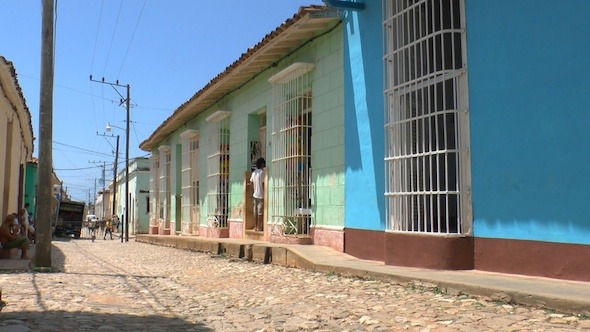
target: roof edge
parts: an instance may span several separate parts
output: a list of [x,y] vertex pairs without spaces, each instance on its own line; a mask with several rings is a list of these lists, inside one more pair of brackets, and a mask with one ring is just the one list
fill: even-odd
[[167,127],[177,117],[187,110],[193,102],[206,95],[209,91],[213,91],[217,88],[216,85],[221,84],[224,79],[240,68],[242,64],[255,57],[257,52],[277,39],[291,27],[297,23],[307,18],[324,17],[340,17],[339,11],[324,5],[312,5],[310,6],[302,6],[294,16],[284,22],[274,30],[263,37],[263,39],[254,46],[250,48],[222,72],[208,82],[203,88],[198,91],[188,100],[182,104],[151,134],[149,138],[140,143],[139,147],[144,151],[151,152],[156,145],[162,141],[162,139],[158,139],[159,133]]

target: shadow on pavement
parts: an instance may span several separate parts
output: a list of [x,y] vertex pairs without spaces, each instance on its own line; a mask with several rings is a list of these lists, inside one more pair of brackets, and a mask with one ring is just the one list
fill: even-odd
[[[2,313],[2,317],[0,320],[0,332],[17,331],[82,331],[87,330],[122,331],[215,331],[202,323],[195,323],[187,322],[175,317],[170,317],[151,315],[141,316],[85,312],[48,311],[38,312],[21,311],[21,312]],[[6,303],[0,301],[0,312]]]

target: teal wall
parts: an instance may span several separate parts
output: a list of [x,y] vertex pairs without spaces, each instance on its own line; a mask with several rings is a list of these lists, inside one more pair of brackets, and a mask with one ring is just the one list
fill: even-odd
[[150,174],[149,170],[150,164],[149,159],[143,158],[137,158],[133,160],[133,165],[130,169],[130,191],[132,194],[134,201],[134,211],[132,212],[133,216],[137,222],[137,226],[136,233],[147,234],[149,230],[149,215],[147,212],[147,200],[149,188],[149,180]]
[[26,173],[25,178],[25,189],[23,207],[25,203],[30,203],[29,212],[33,214],[33,218],[35,218],[36,212],[36,199],[38,180],[38,164],[34,163],[27,163],[25,173]]
[[[269,68],[237,90],[229,94],[185,124],[161,143],[172,147],[172,188],[178,187],[181,180],[181,172],[173,172],[176,168],[175,163],[181,163],[181,158],[175,158],[175,144],[180,144],[180,134],[188,129],[195,129],[200,131],[200,177],[201,225],[207,225],[207,186],[208,124],[205,119],[219,109],[231,111],[230,120],[230,219],[244,219],[244,172],[250,171],[249,152],[249,144],[256,135],[253,131],[254,124],[251,117],[263,110],[267,110],[267,143],[271,141],[272,125],[272,106],[273,102],[272,85],[267,81],[270,77],[295,62],[309,62],[315,64],[315,68],[311,73],[313,82],[312,157],[314,190],[313,215],[316,225],[344,227],[344,91],[342,35],[341,26],[335,28],[287,56],[274,67]],[[272,150],[267,144],[267,165],[270,165]],[[152,153],[158,153],[156,148]]]
[[313,101],[312,122],[312,169],[314,197],[312,203],[315,225],[322,226],[344,227],[345,221],[345,171],[344,166],[345,162],[344,95],[343,48],[342,25],[329,35],[319,39],[317,43],[313,48],[316,67],[312,73],[313,77],[312,90]]
[[468,0],[466,4],[471,130],[474,236],[481,237],[517,239],[586,244],[590,244],[590,207],[588,203],[590,183],[588,168],[590,161],[590,74],[590,39],[588,35],[590,28],[590,1],[576,0],[558,2],[547,0]]
[[362,229],[385,230],[384,167],[384,137],[383,68],[382,8],[380,2],[366,2],[365,9],[357,12],[351,11],[345,13],[344,59],[345,109],[346,181],[346,227]]

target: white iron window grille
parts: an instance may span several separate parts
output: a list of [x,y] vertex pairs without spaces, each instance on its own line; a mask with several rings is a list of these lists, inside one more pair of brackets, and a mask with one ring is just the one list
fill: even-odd
[[181,199],[182,211],[181,215],[182,221],[182,225],[181,230],[183,234],[193,234],[197,232],[199,220],[199,180],[198,182],[199,166],[198,160],[199,156],[199,140],[198,131],[194,130],[188,130],[181,134],[182,150],[182,201]]
[[191,217],[192,233],[196,233],[198,230],[198,226],[200,223],[200,171],[199,162],[200,158],[199,141],[199,137],[196,137],[191,140],[190,152],[191,174],[191,197],[190,195]]
[[159,148],[162,163],[160,171],[160,184],[159,182],[160,196],[159,208],[160,228],[163,229],[170,229],[171,209],[171,186],[170,182],[171,162],[171,150],[169,146],[162,146]]
[[269,80],[273,85],[274,104],[272,122],[272,166],[270,170],[272,179],[271,198],[271,233],[279,235],[300,235],[309,236],[309,232],[312,221],[311,166],[312,103],[311,83],[312,83],[310,70],[314,68],[311,64],[295,64],[274,76]]
[[265,157],[266,157],[266,146],[267,120],[267,116],[266,112],[259,115],[260,122],[259,136],[260,148],[260,156]]
[[150,169],[150,198],[149,203],[151,206],[149,209],[150,226],[155,227],[159,225],[158,221],[159,201],[159,157],[152,155],[150,159],[151,164]]
[[384,4],[385,94],[386,116],[385,126],[386,140],[385,164],[386,172],[386,200],[388,229],[395,231],[446,234],[469,234],[471,230],[471,217],[468,104],[464,2],[463,0],[385,0]]
[[207,222],[209,227],[218,228],[224,228],[228,227],[229,204],[229,187],[230,145],[230,112],[224,111],[218,111],[206,119],[208,120],[208,150],[207,163],[208,169],[207,182]]

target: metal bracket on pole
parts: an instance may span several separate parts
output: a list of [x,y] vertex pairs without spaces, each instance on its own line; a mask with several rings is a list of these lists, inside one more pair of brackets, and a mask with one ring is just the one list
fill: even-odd
[[[126,159],[125,182],[125,220],[123,221],[124,235],[125,233],[124,240],[127,243],[129,239],[129,203],[129,144],[130,122],[130,84],[124,85],[119,84],[118,80],[114,83],[105,81],[105,79],[100,80],[94,80],[90,74],[90,81],[108,85],[112,86],[115,90],[122,98],[121,104],[126,103]],[[126,89],[127,96],[125,99],[122,95],[115,87],[125,87]],[[123,242],[123,237],[121,238],[122,242]]]

